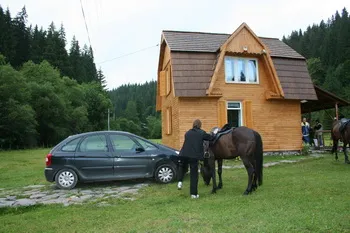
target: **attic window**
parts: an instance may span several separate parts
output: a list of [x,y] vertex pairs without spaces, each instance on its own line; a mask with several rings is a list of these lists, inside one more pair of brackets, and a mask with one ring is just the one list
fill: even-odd
[[249,58],[235,57],[226,56],[225,59],[225,77],[226,83],[252,83],[256,84],[259,83],[258,78],[258,63],[257,59],[253,58]]

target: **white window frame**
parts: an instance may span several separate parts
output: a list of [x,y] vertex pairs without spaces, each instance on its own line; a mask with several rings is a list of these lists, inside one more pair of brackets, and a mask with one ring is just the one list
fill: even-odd
[[[243,126],[243,113],[242,102],[240,101],[227,101],[226,104],[226,114],[228,114],[228,111],[231,110],[238,110],[240,111],[239,116],[240,120],[239,118],[239,126]],[[231,107],[230,109],[229,104],[230,103],[239,103],[240,107],[238,108],[233,108]],[[228,122],[229,120],[227,117],[227,123],[230,123]]]
[[[243,57],[229,56],[225,56],[224,66],[225,66],[224,74],[225,78],[225,82],[227,83],[244,84],[259,84],[259,71],[258,60],[257,58],[249,57]],[[256,82],[250,82],[248,77],[246,77],[246,81],[245,82],[241,81],[231,81],[227,80],[226,75],[226,61],[227,57],[229,59],[233,59],[234,61],[234,66],[237,66],[237,60],[240,59],[245,61],[250,60],[255,60],[256,64],[256,74],[257,78]],[[247,70],[247,66],[245,64],[245,73],[247,73],[246,68]]]

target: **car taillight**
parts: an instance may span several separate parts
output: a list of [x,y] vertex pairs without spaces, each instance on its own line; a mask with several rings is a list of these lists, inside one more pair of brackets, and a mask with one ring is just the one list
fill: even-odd
[[50,152],[48,155],[47,153],[46,160],[46,166],[50,166],[52,162],[52,155]]

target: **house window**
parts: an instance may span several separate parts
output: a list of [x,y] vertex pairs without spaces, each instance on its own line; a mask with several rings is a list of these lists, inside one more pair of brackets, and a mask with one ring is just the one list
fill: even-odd
[[226,56],[225,59],[225,77],[226,83],[258,83],[258,63],[257,59],[253,58],[248,58],[234,57]]
[[170,135],[172,130],[172,116],[171,109],[169,106],[166,110],[166,134]]
[[228,124],[232,127],[237,127],[242,126],[242,107],[241,102],[227,102],[227,120]]

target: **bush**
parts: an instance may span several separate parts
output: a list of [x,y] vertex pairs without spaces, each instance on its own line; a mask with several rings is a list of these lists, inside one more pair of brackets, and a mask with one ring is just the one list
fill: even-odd
[[303,144],[303,147],[301,151],[301,155],[305,156],[310,155],[310,145],[308,144]]

